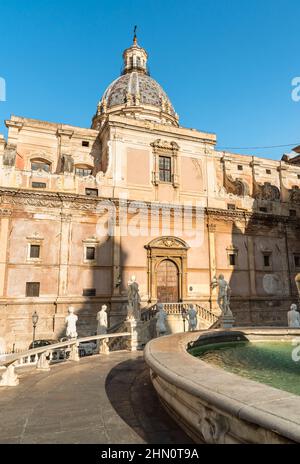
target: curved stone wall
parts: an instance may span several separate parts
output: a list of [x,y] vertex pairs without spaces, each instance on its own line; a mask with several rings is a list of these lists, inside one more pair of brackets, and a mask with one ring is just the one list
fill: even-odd
[[249,340],[291,340],[296,336],[300,336],[300,329],[269,328],[243,329],[221,330],[223,329],[176,334],[155,339],[147,344],[145,350],[145,359],[151,371],[152,382],[163,404],[167,410],[183,429],[198,443],[257,443],[294,443],[300,442],[300,397],[292,394],[233,374],[195,358],[187,352],[188,345],[195,344],[211,343],[217,340],[224,341],[224,337],[228,339],[237,340],[245,337]]

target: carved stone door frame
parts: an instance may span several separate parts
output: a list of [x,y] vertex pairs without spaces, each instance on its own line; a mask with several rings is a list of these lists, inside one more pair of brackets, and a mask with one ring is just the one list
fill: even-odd
[[157,273],[156,275],[157,268],[162,261],[168,259],[174,262],[178,269],[178,283],[179,301],[183,301],[187,296],[187,251],[189,247],[182,239],[170,236],[165,236],[154,239],[146,247],[147,253],[148,265],[147,270],[148,276],[147,280],[148,284],[148,301],[153,304],[157,302]]

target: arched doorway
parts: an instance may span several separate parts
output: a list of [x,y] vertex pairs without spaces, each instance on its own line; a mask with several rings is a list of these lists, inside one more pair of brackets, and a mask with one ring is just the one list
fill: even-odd
[[172,260],[167,259],[162,261],[161,261],[157,267],[156,277],[157,287],[157,298],[158,302],[179,302],[179,274],[178,269],[176,265]]
[[187,288],[187,258],[188,244],[178,237],[166,236],[155,238],[145,248],[147,249],[148,265],[148,299],[149,303],[156,303],[157,301],[166,302],[178,302],[182,301],[186,298]]

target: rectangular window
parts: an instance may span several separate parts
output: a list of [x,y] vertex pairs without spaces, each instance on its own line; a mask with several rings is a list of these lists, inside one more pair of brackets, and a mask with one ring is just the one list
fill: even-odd
[[271,174],[271,170],[270,169],[266,169],[266,174],[270,175]]
[[243,166],[242,165],[238,165],[238,170],[242,171],[243,170]]
[[46,183],[40,182],[32,182],[32,188],[46,188]]
[[299,268],[300,266],[300,255],[294,255],[294,264],[296,268]]
[[300,179],[300,174],[299,175],[298,173],[297,178]]
[[90,246],[86,247],[86,260],[95,260],[95,247],[91,247]]
[[263,256],[264,262],[264,267],[270,267],[270,255],[268,254]]
[[32,161],[31,164],[31,170],[33,171],[37,171],[42,170],[40,171],[50,172],[50,165],[51,164],[40,161]]
[[292,209],[293,210],[289,210],[289,215],[292,217],[296,217],[297,215],[296,210]]
[[30,245],[30,258],[39,258],[40,256],[40,245]]
[[89,141],[82,141],[82,146],[85,147],[89,147]]
[[259,210],[261,212],[267,213],[268,211],[266,207],[260,207]]
[[229,254],[229,263],[231,266],[235,266],[236,262],[236,255],[234,254]]
[[228,203],[227,205],[227,209],[230,210],[235,210],[236,208],[235,204]]
[[40,282],[26,282],[26,297],[38,297],[40,293]]
[[88,176],[92,174],[92,169],[86,168],[80,168],[76,167],[75,170],[75,174],[81,177],[83,177]]
[[159,156],[159,177],[160,181],[167,182],[171,182],[171,157]]
[[94,288],[90,288],[86,289],[83,289],[83,296],[96,296],[96,289]]
[[98,195],[98,189],[88,188],[85,189],[85,193],[88,197],[89,196],[97,197]]

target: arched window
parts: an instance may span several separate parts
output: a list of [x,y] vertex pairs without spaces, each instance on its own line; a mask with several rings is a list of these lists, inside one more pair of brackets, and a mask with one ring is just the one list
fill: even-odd
[[92,175],[93,169],[94,168],[88,165],[76,165],[75,168],[75,174],[78,176],[83,177],[87,176]]
[[51,163],[47,160],[40,158],[36,158],[31,160],[31,170],[34,171],[40,171],[51,172]]

